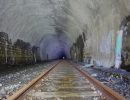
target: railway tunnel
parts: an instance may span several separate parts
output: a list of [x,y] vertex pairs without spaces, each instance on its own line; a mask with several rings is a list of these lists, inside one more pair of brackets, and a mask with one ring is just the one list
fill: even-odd
[[[20,74],[22,74],[21,70],[25,70],[20,66],[30,66],[34,66],[30,69],[25,71],[25,73],[29,73],[28,71],[32,69],[32,72],[36,69],[37,71],[42,69],[41,64],[49,61],[48,65],[49,64],[60,59],[65,59],[68,61],[72,61],[79,64],[86,70],[92,71],[92,76],[94,75],[98,79],[99,77],[97,71],[102,71],[101,76],[112,80],[115,81],[119,77],[120,82],[128,83],[123,88],[127,88],[129,83],[130,59],[130,22],[130,1],[126,0],[122,1],[123,0],[0,0],[0,65],[2,69],[0,76],[0,88],[1,92],[0,97],[6,91],[13,91],[10,89],[6,89],[8,85],[3,85],[5,81],[4,82],[2,77],[4,77],[6,81],[10,76],[6,79],[5,75],[9,72],[13,77],[11,78],[18,76],[11,73],[18,71],[13,69],[18,69]],[[127,92],[120,92],[127,97],[130,97],[128,93],[130,92],[129,88]],[[113,85],[121,88],[121,84],[117,84]],[[39,67],[35,68],[38,63]],[[108,78],[107,74],[110,74],[109,78]],[[20,81],[19,86],[23,82]],[[115,89],[119,92],[121,90]],[[9,71],[7,70],[9,66]],[[31,72],[28,76],[32,74]],[[104,78],[99,81],[104,80]],[[9,82],[7,83],[14,84]]]
[[[40,56],[42,60],[46,60],[47,58],[52,59],[58,59],[62,52],[67,58],[71,58],[80,61],[87,61],[88,57],[95,61],[96,65],[100,66],[109,67],[115,65],[115,61],[116,51],[115,53],[117,35],[118,31],[123,30],[123,28],[121,29],[122,24],[128,24],[129,20],[127,20],[129,15],[129,1],[100,1],[77,1],[69,0],[67,1],[63,0],[59,0],[51,1],[53,0],[35,1],[23,1],[13,0],[9,2],[1,0],[0,3],[1,10],[0,17],[0,31],[8,34],[10,40],[11,40],[12,44],[19,39],[24,40],[22,41],[28,42],[32,45],[39,47],[40,51]],[[71,52],[73,50],[76,52]],[[55,51],[55,53],[52,52]]]

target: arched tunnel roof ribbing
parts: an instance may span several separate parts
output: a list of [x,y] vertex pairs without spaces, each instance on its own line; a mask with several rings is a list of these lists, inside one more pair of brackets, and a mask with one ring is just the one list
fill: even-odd
[[[114,41],[115,37],[112,37],[111,36],[111,34],[115,34],[119,29],[119,27],[121,23],[121,21],[124,17],[129,15],[130,11],[130,5],[129,7],[130,1],[128,0],[123,1],[119,0],[67,0],[0,0],[0,31],[8,33],[13,42],[18,38],[31,43],[33,45],[40,45],[42,40],[46,34],[53,35],[57,35],[56,27],[64,33],[61,34],[65,34],[69,41],[69,42],[66,43],[72,45],[76,40],[80,34],[85,33],[86,35],[85,50],[90,53],[94,60],[96,60],[99,65],[113,65],[114,57],[114,50],[115,46]],[[112,38],[113,40],[112,42],[108,40]],[[104,55],[101,58],[100,55]]]

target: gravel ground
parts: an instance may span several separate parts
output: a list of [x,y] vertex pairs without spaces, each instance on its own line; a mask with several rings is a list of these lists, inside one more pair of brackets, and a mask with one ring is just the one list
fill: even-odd
[[[37,76],[43,71],[51,64],[55,62],[50,62],[52,63],[39,64],[30,66],[26,66],[10,68],[6,68],[6,70],[0,70],[0,100],[4,100],[10,95],[11,95],[17,90],[25,84],[29,82],[31,80]],[[93,76],[102,82],[106,85],[110,87],[121,94],[127,98],[127,100],[130,100],[130,80],[127,80],[127,81],[119,77],[116,78],[111,75],[109,75],[101,71],[96,70],[92,68],[82,68],[91,74]]]
[[106,72],[96,70],[92,68],[82,68],[91,74],[91,76],[95,77],[97,79],[102,82],[109,87],[116,91],[122,95],[128,100],[130,100],[130,80],[124,80],[123,78],[119,77],[115,77],[112,75],[104,73]]
[[29,66],[16,67],[12,68],[6,68],[6,70],[1,70],[0,73],[0,100],[4,100],[9,96],[11,95],[17,90],[25,84],[29,82],[31,80],[37,76],[43,71],[51,64],[55,62],[51,62],[51,63],[40,64]]

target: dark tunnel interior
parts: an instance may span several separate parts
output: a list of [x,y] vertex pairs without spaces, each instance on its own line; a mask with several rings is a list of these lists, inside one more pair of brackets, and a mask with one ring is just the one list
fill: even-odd
[[70,39],[66,36],[67,35],[63,33],[62,35],[48,35],[44,36],[44,37],[40,42],[40,54],[42,59],[44,60],[48,60],[61,59],[64,57],[64,58],[69,59],[70,57],[70,50],[71,44]]
[[[100,94],[98,89],[94,88],[94,83],[90,89],[84,85],[84,81],[81,82],[86,77],[81,79],[83,73],[79,74],[73,69],[78,68],[84,72],[87,72],[91,76],[98,80],[105,85],[108,86],[117,92],[121,93],[121,95],[128,96],[130,100],[130,0],[0,0],[0,100],[6,100],[6,98],[14,93],[17,89],[21,88],[24,84],[29,82],[41,73],[45,75],[44,71],[48,73],[51,72],[52,66],[56,67],[58,65],[58,70],[54,70],[50,75],[54,75],[55,73],[54,79],[50,76],[39,82],[43,82],[43,88],[45,85],[45,89],[41,88],[37,85],[35,86],[39,88],[37,92],[34,90],[34,94],[39,95],[41,91],[44,94],[40,94],[44,97],[49,97],[49,99],[45,98],[45,100],[80,100],[79,96],[83,97],[84,100],[89,94],[94,93],[94,100],[98,100],[97,96],[98,95],[103,96],[101,99],[105,100],[104,93]],[[63,98],[54,98],[57,96],[63,94]],[[82,90],[81,92],[77,94],[78,90]],[[87,85],[92,82],[87,81]],[[81,87],[76,85],[77,84],[81,85]],[[123,99],[115,99],[118,100],[125,100]],[[77,74],[79,78],[77,80]],[[30,91],[30,88],[26,92]],[[32,100],[30,97],[26,100],[30,99]],[[13,98],[8,100],[14,100]],[[98,93],[96,96],[95,93]],[[42,98],[37,99],[41,100]]]
[[59,56],[59,59],[67,59],[67,57],[64,51],[60,52],[58,56]]

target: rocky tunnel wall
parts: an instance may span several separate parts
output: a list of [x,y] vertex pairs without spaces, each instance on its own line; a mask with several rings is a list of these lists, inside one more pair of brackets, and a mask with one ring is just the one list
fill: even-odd
[[[120,26],[122,21],[125,17],[129,15],[130,11],[130,0],[0,0],[0,31],[8,33],[9,37],[13,40],[11,41],[14,42],[19,38],[27,42],[29,42],[33,45],[40,47],[40,52],[42,59],[48,58],[50,52],[51,58],[57,58],[56,55],[51,54],[53,48],[51,45],[55,42],[59,49],[55,49],[58,53],[63,51],[65,55],[67,55],[70,59],[70,55],[74,55],[76,60],[85,61],[89,58],[91,58],[95,61],[96,65],[101,66],[109,67],[114,65],[115,56],[116,40],[117,31],[120,30]],[[78,47],[79,43],[77,43],[78,39],[84,33],[85,38],[81,42],[83,41],[83,46],[79,46]],[[52,37],[53,39],[48,38],[45,40],[43,38],[47,36],[48,37]],[[72,49],[73,45],[77,49]],[[51,44],[47,47],[46,46],[47,44]],[[75,51],[78,53],[71,52]],[[47,48],[51,51],[45,52],[49,50]],[[73,59],[75,58],[71,57]]]
[[[120,31],[120,26],[124,18],[129,15],[130,11],[130,1],[128,0],[123,1],[121,0],[84,0],[81,2],[80,0],[76,0],[76,2],[73,2],[73,0],[69,0],[72,14],[73,17],[68,20],[72,20],[68,22],[68,29],[69,33],[73,33],[74,34],[78,33],[82,34],[84,31],[86,38],[86,39],[84,43],[84,57],[85,55],[84,61],[88,60],[86,59],[88,58],[92,58],[95,62],[95,64],[99,66],[103,66],[107,67],[114,66],[115,62],[115,55],[116,43],[117,33],[119,29]],[[74,26],[72,23],[73,21],[75,24]]]

